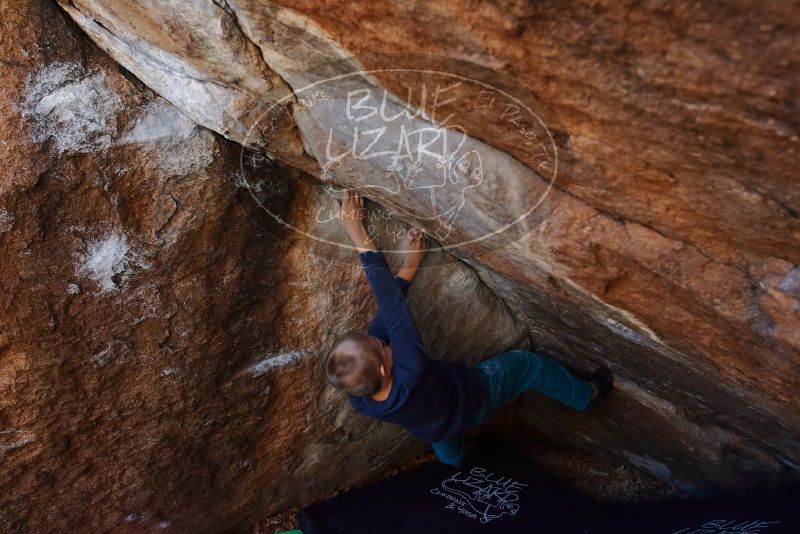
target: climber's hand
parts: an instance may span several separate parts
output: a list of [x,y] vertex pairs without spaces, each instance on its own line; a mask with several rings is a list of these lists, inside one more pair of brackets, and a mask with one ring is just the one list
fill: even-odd
[[339,219],[345,227],[351,226],[362,225],[365,217],[364,198],[356,192],[348,189],[343,191],[343,196],[341,206],[339,212]]
[[411,229],[401,245],[401,249],[403,253],[404,259],[402,267],[398,272],[397,276],[411,282],[416,273],[428,247],[424,233],[418,229]]
[[363,197],[354,191],[345,189],[342,203],[339,212],[338,217],[342,225],[345,229],[359,252],[376,249],[376,245],[366,230],[363,223],[366,212]]

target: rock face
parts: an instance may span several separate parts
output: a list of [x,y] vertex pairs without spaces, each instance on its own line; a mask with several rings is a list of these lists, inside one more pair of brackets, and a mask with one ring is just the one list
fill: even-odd
[[[398,429],[379,425],[351,413],[344,399],[325,385],[320,362],[336,336],[364,326],[374,308],[352,251],[319,245],[283,228],[263,211],[291,214],[294,227],[313,228],[334,243],[345,238],[335,221],[317,223],[314,216],[329,198],[321,186],[296,171],[251,153],[242,167],[240,147],[200,126],[121,69],[82,35],[53,3],[32,1],[0,6],[3,21],[2,106],[0,219],[2,306],[0,324],[0,529],[4,532],[219,531],[368,478],[420,452],[423,446]],[[467,265],[439,252],[429,260],[437,269],[420,275],[410,297],[428,340],[440,340],[433,353],[438,357],[479,360],[507,347],[527,343],[528,332]],[[378,209],[372,215],[379,230],[395,223]],[[455,309],[468,315],[468,321],[448,320]],[[421,294],[443,297],[431,304]]]
[[[563,361],[582,371],[604,362],[618,374],[618,391],[595,413],[575,414],[531,394],[516,412],[539,435],[620,460],[699,495],[772,488],[798,479],[800,440],[797,392],[800,355],[800,189],[796,187],[799,15],[788,3],[729,2],[719,9],[679,1],[664,9],[616,2],[467,4],[461,2],[391,3],[360,2],[160,1],[58,0],[63,12],[50,2],[27,0],[0,7],[3,24],[0,101],[0,222],[2,303],[0,349],[0,524],[8,531],[130,530],[219,531],[362,480],[422,450],[405,432],[355,416],[322,379],[322,356],[339,334],[364,325],[374,306],[343,235],[329,216],[331,186],[357,186],[376,201],[370,221],[385,248],[395,247],[407,223],[424,228],[438,243],[410,294],[413,311],[433,356],[473,361],[525,343],[560,351]],[[435,137],[425,157],[397,158],[411,130]],[[355,132],[377,132],[389,122],[397,129],[369,141],[372,152],[349,150]],[[420,86],[442,90],[423,100]]]

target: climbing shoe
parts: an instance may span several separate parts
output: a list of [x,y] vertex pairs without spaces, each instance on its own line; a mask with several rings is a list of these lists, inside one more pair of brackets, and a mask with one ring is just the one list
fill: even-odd
[[609,368],[605,367],[599,367],[589,376],[587,380],[592,388],[589,405],[590,407],[595,406],[609,393],[613,385],[613,375]]

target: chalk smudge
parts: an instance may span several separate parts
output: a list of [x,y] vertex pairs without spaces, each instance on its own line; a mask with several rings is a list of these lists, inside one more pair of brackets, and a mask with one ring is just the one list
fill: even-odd
[[246,372],[253,376],[260,376],[277,368],[284,367],[294,363],[311,354],[306,351],[294,351],[285,353],[269,355],[261,359],[248,367]]
[[33,434],[27,431],[15,429],[4,429],[0,431],[0,450],[12,450],[20,448],[34,441]]
[[96,365],[100,368],[104,367],[108,364],[113,361],[118,364],[127,363],[130,352],[128,344],[124,341],[116,339],[106,344],[106,347],[96,352],[92,355],[92,359]]
[[671,471],[665,464],[649,457],[645,456],[641,456],[627,452],[623,453],[632,464],[647,472],[653,476],[661,480],[667,481],[671,480]]
[[20,110],[23,116],[32,120],[34,124],[33,136],[36,143],[42,143],[51,140],[59,154],[72,153],[89,153],[108,148],[117,132],[116,115],[122,106],[122,100],[107,86],[105,74],[87,72],[79,62],[55,62],[29,75],[24,89]]
[[657,348],[659,345],[655,340],[638,332],[615,320],[610,318],[605,318],[604,325],[609,329],[619,335],[637,344],[653,348]]
[[79,272],[95,281],[99,287],[102,294],[114,291],[124,286],[136,268],[147,269],[152,267],[136,253],[129,244],[125,236],[117,233],[111,233],[99,239],[88,244],[86,253],[80,263]]
[[120,140],[120,145],[137,144],[154,147],[145,164],[153,166],[157,170],[172,175],[186,176],[204,169],[213,162],[215,141],[213,135],[207,130],[198,126],[188,117],[175,107],[161,100],[157,100],[148,104],[129,130]]
[[0,208],[0,235],[9,231],[13,228],[13,224],[15,220],[14,216],[5,209]]

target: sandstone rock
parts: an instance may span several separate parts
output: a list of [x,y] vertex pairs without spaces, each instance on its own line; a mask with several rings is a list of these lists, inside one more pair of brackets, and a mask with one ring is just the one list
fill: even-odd
[[[221,58],[244,37],[259,48],[269,71],[278,74],[297,101],[288,113],[274,114],[275,132],[292,130],[282,122],[294,120],[307,151],[318,161],[323,179],[374,189],[371,195],[451,245],[467,243],[450,251],[475,265],[484,280],[528,323],[540,345],[561,346],[572,364],[583,369],[605,361],[625,380],[626,413],[597,414],[635,434],[639,412],[665,427],[690,425],[697,452],[688,453],[678,437],[640,435],[628,457],[645,458],[654,450],[663,451],[638,467],[665,465],[676,483],[700,493],[742,488],[741,478],[728,472],[753,472],[752,485],[773,485],[797,477],[798,448],[796,390],[798,373],[797,295],[788,289],[799,258],[798,190],[793,179],[797,155],[796,104],[797,11],[788,6],[733,3],[718,10],[683,1],[664,9],[591,2],[568,8],[554,3],[485,5],[476,11],[458,3],[406,4],[277,2],[230,0],[206,19],[194,4],[160,3],[155,10],[188,40],[199,33],[218,36],[206,49],[215,67],[203,69],[206,78],[230,81]],[[339,75],[349,67],[369,70],[373,80],[331,84],[335,99],[369,85],[394,91],[393,106],[403,105],[402,81],[375,70],[394,66],[398,60],[372,55],[343,58],[376,50],[436,53],[475,61],[497,69],[536,90],[562,117],[575,154],[572,181],[549,193],[547,216],[534,220],[506,242],[489,245],[469,241],[502,221],[496,206],[514,206],[537,191],[518,189],[547,175],[517,156],[498,122],[474,120],[462,124],[471,145],[482,154],[486,177],[494,171],[493,189],[477,189],[465,213],[445,237],[423,219],[430,213],[419,190],[392,195],[383,179],[393,164],[384,158],[328,170],[326,131],[342,125],[343,118],[304,100],[305,88],[324,63],[323,76]],[[135,39],[157,44],[163,31],[154,24],[106,9],[104,1],[78,0],[64,7],[96,42],[145,81],[167,94],[183,92],[179,83],[165,81],[163,72],[143,65],[142,54],[120,53],[120,42]],[[621,455],[619,442],[595,443],[593,421],[563,437],[616,457]],[[233,39],[202,28],[233,24],[239,29]],[[188,62],[194,57],[190,47],[171,46],[169,52]],[[443,187],[445,207],[458,201],[459,188]],[[267,107],[294,97],[270,94],[261,99]],[[748,454],[725,454],[730,439]],[[282,147],[261,146],[282,159]],[[184,104],[184,111],[197,117],[201,110]],[[554,146],[569,156],[569,146],[562,141]],[[694,468],[699,464],[715,466],[702,473]],[[547,121],[561,131],[554,114]]]
[[[0,333],[0,529],[4,532],[202,532],[214,532],[253,522],[272,511],[321,496],[397,464],[423,447],[399,429],[377,424],[353,414],[342,397],[326,386],[321,369],[324,354],[339,334],[364,325],[375,307],[352,251],[319,248],[317,242],[282,227],[264,211],[274,212],[335,242],[346,238],[334,220],[318,224],[314,216],[329,198],[323,188],[298,172],[242,148],[202,127],[140,83],[89,42],[53,3],[33,0],[0,7],[2,21],[0,111],[5,119],[0,128],[0,255]],[[427,264],[438,272],[422,274],[410,297],[427,339],[447,340],[433,351],[436,357],[476,360],[527,340],[527,331],[469,267],[447,255],[432,255]],[[389,247],[387,227],[401,223],[376,215],[376,220]],[[450,321],[452,310],[469,311],[469,322]],[[425,294],[449,295],[431,306]],[[477,327],[492,320],[494,331],[481,333]]]
[[[569,364],[583,371],[605,362],[620,376],[615,400],[594,414],[571,414],[531,395],[517,411],[541,435],[624,461],[699,495],[769,488],[798,480],[798,377],[800,192],[796,186],[798,13],[789,3],[729,2],[720,8],[682,1],[663,7],[613,2],[483,3],[276,2],[245,0],[217,2],[58,0],[79,27],[128,71],[123,75],[72,27],[61,23],[46,1],[3,8],[4,86],[1,90],[3,193],[0,215],[4,290],[0,419],[6,523],[22,530],[46,524],[55,529],[168,527],[178,530],[218,530],[312,498],[383,469],[420,449],[405,433],[352,416],[319,375],[320,356],[338,334],[367,320],[370,302],[350,252],[335,245],[344,237],[323,215],[335,185],[362,187],[381,205],[372,212],[377,230],[386,240],[408,221],[437,237],[444,250],[433,253],[410,298],[436,356],[473,360],[524,342],[526,328],[537,346],[560,349]],[[390,188],[411,179],[392,157],[348,158],[330,166],[329,146],[346,147],[358,118],[341,112],[349,92],[372,89],[365,107],[380,105],[385,88],[389,113],[410,111],[404,126],[452,131],[424,111],[457,112],[463,144],[471,155],[435,191]],[[393,75],[391,68],[442,65],[436,54],[483,65],[445,61],[447,69],[471,80],[449,92],[458,100],[421,104],[418,75]],[[486,83],[528,104],[542,123],[458,107],[464,99],[477,102]],[[564,173],[525,155],[526,132],[551,134],[543,162],[563,155]],[[482,239],[531,203],[538,209],[510,232]],[[238,147],[190,123],[189,119],[255,151],[240,162]],[[322,187],[271,157],[324,180]],[[324,94],[308,86],[331,77]],[[437,162],[427,161],[422,176],[432,176]],[[150,94],[138,79],[180,110]],[[348,75],[370,70],[369,79]]]

